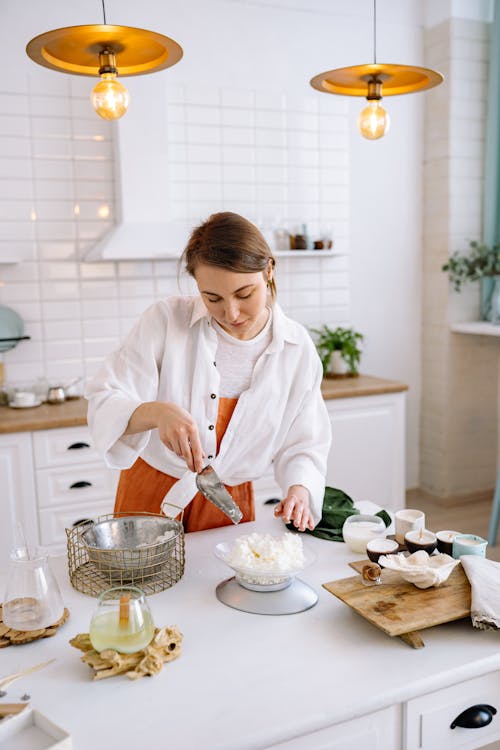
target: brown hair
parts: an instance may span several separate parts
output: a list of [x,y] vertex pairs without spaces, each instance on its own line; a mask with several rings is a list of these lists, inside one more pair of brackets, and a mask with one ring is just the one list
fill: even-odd
[[219,212],[212,215],[205,221],[193,230],[187,245],[180,259],[180,263],[184,263],[186,271],[194,277],[197,266],[201,264],[216,266],[231,271],[241,273],[263,272],[273,300],[276,296],[276,287],[274,276],[268,281],[266,272],[270,263],[273,269],[276,262],[270,249],[262,234],[254,224],[238,214],[230,212]]

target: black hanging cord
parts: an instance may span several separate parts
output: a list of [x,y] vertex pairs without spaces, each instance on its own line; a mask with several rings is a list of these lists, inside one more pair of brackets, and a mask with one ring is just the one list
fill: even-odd
[[107,23],[106,18],[106,13],[104,0],[102,0],[102,7],[103,11],[104,25],[108,24]]
[[[376,64],[376,0],[374,0],[374,4],[373,23],[373,40],[374,56],[374,64]],[[104,4],[104,0],[103,0],[103,4]]]

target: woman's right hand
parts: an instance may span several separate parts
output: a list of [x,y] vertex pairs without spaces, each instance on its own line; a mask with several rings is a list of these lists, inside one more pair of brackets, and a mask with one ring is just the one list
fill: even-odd
[[164,445],[178,456],[184,458],[189,469],[198,473],[203,469],[202,459],[206,456],[202,448],[196,423],[189,412],[175,404],[167,402],[158,402],[158,417],[157,426],[160,439]]
[[141,404],[133,413],[129,421],[125,434],[134,434],[157,428],[160,439],[164,445],[178,456],[184,459],[189,469],[198,473],[202,470],[205,454],[202,448],[196,423],[188,411],[173,403],[169,402],[154,401]]

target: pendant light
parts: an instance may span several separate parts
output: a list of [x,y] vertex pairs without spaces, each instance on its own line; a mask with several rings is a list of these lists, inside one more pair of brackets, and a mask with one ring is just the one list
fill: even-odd
[[174,65],[182,58],[183,52],[179,44],[170,38],[158,33],[138,28],[107,24],[105,6],[102,0],[104,24],[75,26],[51,30],[33,38],[26,47],[27,55],[37,63],[53,70],[76,75],[100,76],[101,80],[96,85],[91,94],[91,101],[98,115],[109,120],[118,119],[124,115],[129,105],[129,95],[127,89],[115,78],[155,72]]
[[361,112],[358,118],[358,128],[362,136],[371,140],[379,139],[387,132],[390,124],[389,115],[381,105],[382,96],[393,96],[425,90],[439,85],[445,79],[441,73],[425,68],[413,66],[376,63],[376,0],[374,0],[373,26],[374,63],[335,69],[319,74],[311,79],[310,86],[324,93],[366,97],[368,104]]

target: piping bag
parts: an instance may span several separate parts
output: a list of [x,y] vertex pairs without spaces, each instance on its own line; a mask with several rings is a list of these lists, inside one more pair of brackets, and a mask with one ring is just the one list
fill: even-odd
[[234,524],[238,524],[241,520],[243,515],[240,509],[230,494],[226,489],[212,466],[208,465],[196,475],[196,485],[199,491],[230,519]]

